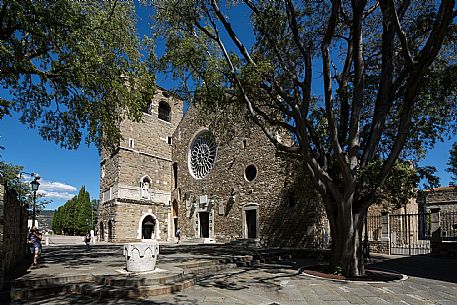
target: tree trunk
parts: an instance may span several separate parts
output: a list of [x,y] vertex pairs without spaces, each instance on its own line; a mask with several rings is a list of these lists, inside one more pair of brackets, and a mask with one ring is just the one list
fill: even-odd
[[364,221],[364,217],[360,217],[360,212],[353,214],[352,209],[352,202],[346,201],[337,205],[338,209],[332,213],[327,213],[329,219],[332,241],[330,267],[332,272],[337,272],[340,268],[344,276],[352,277],[363,276],[365,273],[363,261],[362,244],[362,234]]

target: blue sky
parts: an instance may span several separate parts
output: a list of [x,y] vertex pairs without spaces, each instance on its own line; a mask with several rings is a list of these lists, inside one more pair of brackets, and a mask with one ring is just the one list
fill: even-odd
[[[77,150],[65,150],[53,142],[44,141],[35,129],[29,129],[20,123],[16,114],[11,117],[4,117],[0,122],[0,146],[7,148],[0,151],[0,160],[7,163],[11,163],[23,166],[26,173],[36,172],[41,175],[39,192],[53,202],[47,206],[47,209],[55,209],[63,204],[73,196],[77,194],[81,186],[85,186],[93,199],[99,199],[99,155],[95,146],[82,144]],[[442,187],[448,185],[450,181],[450,175],[445,170],[449,157],[452,141],[447,141],[443,143],[438,143],[435,147],[419,165],[431,165],[437,167]],[[144,6],[138,8],[138,27],[140,34],[147,34],[149,20],[148,15],[152,12],[152,8]],[[173,84],[172,78],[162,75],[158,77],[157,84],[165,88],[170,88]],[[238,17],[245,15],[245,12],[239,12]],[[233,22],[241,26],[247,26],[242,23]],[[3,97],[5,93],[3,89],[0,93]]]

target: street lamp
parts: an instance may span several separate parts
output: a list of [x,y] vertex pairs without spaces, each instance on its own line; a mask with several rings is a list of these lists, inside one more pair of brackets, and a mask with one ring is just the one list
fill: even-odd
[[30,182],[32,190],[33,190],[33,203],[32,220],[32,227],[36,226],[35,225],[36,213],[36,193],[38,189],[40,184],[37,180],[39,179],[39,177],[35,177],[35,179],[31,182]]

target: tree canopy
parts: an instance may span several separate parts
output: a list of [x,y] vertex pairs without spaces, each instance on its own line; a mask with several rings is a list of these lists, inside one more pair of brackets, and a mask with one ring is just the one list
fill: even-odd
[[[5,180],[7,188],[11,190],[13,189],[16,191],[19,201],[30,209],[32,209],[33,205],[33,192],[31,188],[30,182],[23,180],[29,175],[23,172],[23,166],[17,165],[11,163],[7,163],[0,161],[0,174]],[[43,210],[47,204],[51,203],[52,201],[45,198],[42,194],[38,193],[36,197],[35,207],[37,212]]]
[[73,149],[78,147],[82,140],[100,145],[113,146],[121,137],[118,127],[119,122],[126,116],[137,120],[151,97],[153,89],[153,73],[142,56],[135,26],[135,14],[133,2],[127,1],[78,1],[64,0],[42,1],[27,0],[23,1],[9,0],[0,0],[0,86],[10,91],[10,95],[4,94],[0,99],[0,119],[13,111],[19,111],[21,122],[31,127],[37,127],[41,136],[47,140],[52,140],[66,148]]
[[89,192],[86,191],[84,186],[80,189],[79,193],[56,210],[53,216],[52,223],[52,229],[56,234],[75,235],[83,235],[90,231],[93,227],[93,210],[95,207],[95,202],[91,202]]
[[[389,185],[389,178],[395,170],[408,172],[407,160],[417,161],[436,142],[455,132],[457,112],[456,93],[457,87],[455,1],[395,0],[268,1],[264,0],[222,1],[160,0],[155,2],[157,11],[156,30],[164,36],[167,43],[166,54],[159,60],[159,67],[173,71],[174,75],[184,81],[181,89],[187,90],[189,83],[196,84],[192,100],[199,108],[211,111],[240,111],[259,127],[276,147],[299,158],[323,200],[331,228],[332,246],[332,267],[340,266],[347,275],[363,275],[361,243],[362,226],[368,207],[379,199],[383,188]],[[279,141],[277,134],[288,133],[295,143],[291,146]],[[250,18],[239,17],[239,7],[249,12]],[[255,42],[250,42],[247,33],[249,29]]]
[[457,142],[454,142],[450,151],[450,155],[448,163],[447,162],[448,168],[445,170],[448,172],[453,176],[451,176],[452,180],[451,183],[457,186]]

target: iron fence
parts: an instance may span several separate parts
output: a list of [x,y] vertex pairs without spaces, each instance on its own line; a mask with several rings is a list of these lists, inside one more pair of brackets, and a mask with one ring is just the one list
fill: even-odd
[[457,241],[457,211],[440,211],[440,221],[441,233],[441,237],[443,241]]
[[367,217],[367,224],[368,240],[371,241],[380,241],[381,239],[382,225],[382,216],[380,215],[372,215]]
[[429,213],[424,213],[420,214],[405,214],[391,215],[389,216],[390,228],[390,248],[391,254],[408,255],[426,254],[430,252],[431,217]]

